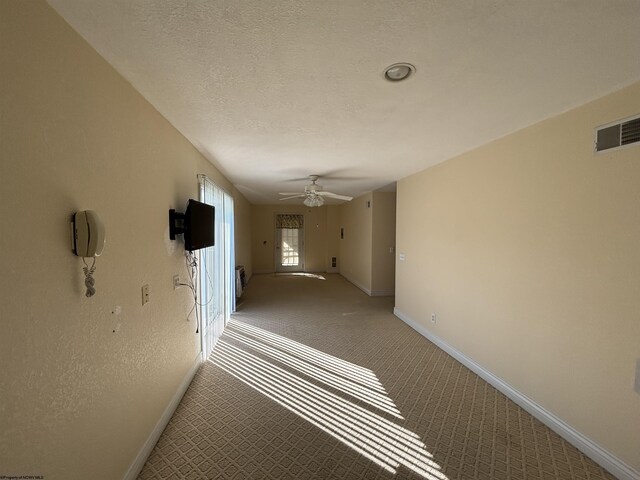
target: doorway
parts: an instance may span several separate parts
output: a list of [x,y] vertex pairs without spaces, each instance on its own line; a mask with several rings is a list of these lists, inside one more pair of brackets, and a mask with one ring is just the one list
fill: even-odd
[[277,214],[275,219],[276,225],[275,261],[276,265],[275,271],[279,273],[288,272],[300,272],[304,271],[304,216],[301,214]]

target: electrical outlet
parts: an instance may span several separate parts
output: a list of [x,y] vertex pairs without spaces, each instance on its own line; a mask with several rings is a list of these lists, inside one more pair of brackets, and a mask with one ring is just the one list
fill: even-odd
[[406,258],[404,253],[400,253],[399,256],[399,261],[405,261],[405,257]]
[[437,321],[436,314],[434,313],[432,313],[431,316],[431,321],[434,325]]
[[148,284],[146,284],[142,286],[142,304],[143,306],[148,303],[149,303],[150,299],[150,288]]
[[173,278],[173,289],[175,290],[179,288],[180,284],[180,280],[179,275],[174,275]]

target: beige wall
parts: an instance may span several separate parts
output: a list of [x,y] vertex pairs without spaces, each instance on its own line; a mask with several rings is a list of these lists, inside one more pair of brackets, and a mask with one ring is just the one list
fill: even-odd
[[[0,205],[1,227],[0,372],[0,474],[41,474],[47,479],[117,479],[123,476],[195,360],[200,346],[193,319],[185,320],[192,304],[187,289],[172,290],[172,275],[186,276],[182,246],[168,239],[168,208],[183,209],[187,199],[198,195],[196,174],[205,173],[234,194],[240,216],[238,223],[243,239],[248,237],[247,201],[155,110],[44,2],[4,2],[0,2],[0,102]],[[107,241],[103,255],[97,259],[96,297],[84,297],[81,260],[70,253],[68,220],[72,211],[94,208],[106,225]],[[141,307],[141,285],[150,284],[152,302]],[[250,264],[250,254],[242,239],[236,250],[242,262]]]
[[386,192],[374,191],[372,205],[372,256],[371,263],[372,272],[371,289],[373,295],[393,295],[395,288],[395,264],[396,208],[396,192]]
[[251,205],[239,191],[233,188],[234,204],[234,217],[235,251],[236,265],[243,265],[245,269],[246,280],[251,277],[253,268],[252,261],[252,244],[251,221]]
[[[274,247],[275,243],[275,217],[277,213],[297,213],[305,215],[305,272],[338,272],[368,293],[389,295],[393,294],[395,269],[394,254],[389,252],[389,248],[395,246],[395,192],[370,192],[344,204],[310,208],[302,205],[251,205],[252,259],[254,273],[269,273],[275,271]],[[331,268],[331,260],[333,256],[337,257],[337,268]],[[340,239],[340,228],[344,228],[344,239]],[[371,206],[367,209],[367,201]]]
[[[338,205],[329,205],[327,209],[327,272],[334,273],[338,273],[340,265],[339,253],[340,241],[340,212],[339,214],[340,206]],[[331,258],[336,256],[336,267],[332,267]]]
[[393,295],[395,280],[395,255],[388,250],[395,246],[395,219],[396,193],[375,191],[367,193],[349,202],[341,204],[338,208],[338,220],[337,237],[340,238],[340,228],[344,228],[344,238],[338,240],[339,251],[338,264],[340,274],[370,295]]
[[371,293],[371,279],[372,241],[371,237],[372,227],[372,191],[339,206],[340,216],[340,227],[344,229],[344,238],[339,240],[339,249],[338,262],[340,274],[366,292]]
[[304,256],[305,260],[304,271],[309,272],[325,272],[328,264],[327,253],[327,206],[310,208],[303,205],[251,205],[252,255],[253,269],[254,273],[269,273],[275,271],[275,216],[279,213],[295,213],[304,215]]
[[[633,389],[634,369],[640,353],[640,147],[593,155],[593,128],[640,112],[640,82],[628,88],[528,128],[398,182],[397,253],[406,253],[406,261],[397,263],[396,305],[400,311],[636,469],[640,471],[640,397]],[[428,319],[433,311],[439,316],[435,326]]]

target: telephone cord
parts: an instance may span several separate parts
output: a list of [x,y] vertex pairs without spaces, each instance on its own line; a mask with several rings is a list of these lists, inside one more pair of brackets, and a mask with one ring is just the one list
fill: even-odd
[[85,293],[86,297],[91,297],[96,294],[95,283],[95,279],[93,278],[93,274],[96,268],[95,263],[96,261],[94,256],[93,258],[93,262],[90,268],[86,262],[83,256],[82,260],[84,264],[83,271],[85,275],[85,280],[84,282],[86,287],[86,291]]

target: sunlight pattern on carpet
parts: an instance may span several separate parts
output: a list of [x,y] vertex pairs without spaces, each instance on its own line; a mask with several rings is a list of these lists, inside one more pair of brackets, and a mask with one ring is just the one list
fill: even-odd
[[[343,443],[391,473],[395,473],[400,464],[430,480],[447,480],[417,434],[398,425],[382,415],[386,414],[401,419],[401,415],[394,403],[389,397],[373,372],[302,344],[256,327],[233,320],[229,324],[224,337],[214,349],[209,361],[322,430],[330,434]],[[232,345],[227,339],[234,339],[241,347]],[[349,396],[344,398],[336,392]]]

